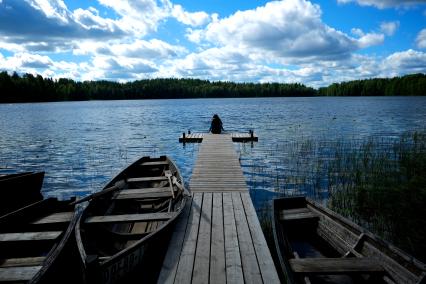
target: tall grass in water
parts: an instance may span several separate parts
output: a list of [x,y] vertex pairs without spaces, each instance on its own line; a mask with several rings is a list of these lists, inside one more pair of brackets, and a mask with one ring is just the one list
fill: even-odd
[[[282,144],[272,151],[277,160],[264,165],[262,171],[253,167],[252,185],[267,188],[273,188],[277,196],[287,196],[303,194],[328,205],[331,209],[352,220],[423,261],[426,260],[426,187],[426,132],[405,133],[399,137],[373,138],[359,140],[353,139],[349,140],[303,139]],[[257,207],[258,215],[267,238],[271,243],[271,232],[269,216],[270,203]],[[251,196],[258,195],[255,189]]]
[[372,139],[359,145],[356,149],[348,150],[336,149],[334,157],[328,165],[329,207],[341,214],[351,219],[420,259],[424,261],[426,260],[426,158],[426,133],[419,133],[404,134],[400,139]]

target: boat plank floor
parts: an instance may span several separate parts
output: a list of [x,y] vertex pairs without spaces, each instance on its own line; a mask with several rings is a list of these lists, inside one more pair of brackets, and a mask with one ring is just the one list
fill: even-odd
[[37,241],[54,240],[60,236],[62,232],[63,231],[45,231],[43,232],[30,232],[8,233],[4,233],[0,234],[0,242],[8,242],[27,241]]
[[116,215],[94,216],[86,218],[85,223],[112,223],[127,222],[150,221],[167,220],[173,217],[176,213],[172,212],[165,212],[163,213],[158,213],[136,214],[130,214]]
[[159,278],[157,283],[279,283],[279,279],[257,217],[232,141],[231,135],[220,135],[204,134],[197,160],[190,183],[193,199],[192,203],[179,218],[170,242]]
[[296,273],[313,274],[329,274],[352,273],[383,273],[384,269],[375,259],[371,258],[305,258],[301,259],[291,259],[290,264],[292,268]]
[[42,224],[61,223],[65,223],[71,221],[72,218],[74,214],[74,212],[57,212],[59,213],[54,213],[47,216],[41,218],[37,220],[32,222],[32,224]]
[[9,282],[27,281],[32,279],[39,270],[40,270],[42,266],[30,266],[26,267],[12,267],[0,268],[0,281]]

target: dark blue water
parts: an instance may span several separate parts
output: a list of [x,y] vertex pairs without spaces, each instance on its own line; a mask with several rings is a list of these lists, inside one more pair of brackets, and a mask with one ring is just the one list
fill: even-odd
[[295,168],[291,154],[284,151],[282,145],[309,139],[317,141],[362,140],[371,137],[396,137],[404,132],[425,129],[426,115],[426,97],[368,97],[330,98],[313,98],[222,99],[72,102],[0,105],[0,171],[8,171],[12,169],[27,170],[45,170],[46,174],[43,190],[43,195],[64,198],[74,195],[84,195],[100,189],[111,178],[127,165],[139,157],[146,155],[154,156],[169,155],[176,161],[186,181],[189,181],[198,148],[198,144],[188,144],[184,147],[178,143],[178,138],[183,131],[202,132],[208,130],[211,117],[215,112],[221,116],[226,130],[246,132],[251,128],[259,135],[259,144],[234,144],[241,155],[241,161],[252,195],[259,207],[260,200],[269,199],[285,183],[287,189],[291,188],[290,180],[279,178],[280,173],[286,173]]

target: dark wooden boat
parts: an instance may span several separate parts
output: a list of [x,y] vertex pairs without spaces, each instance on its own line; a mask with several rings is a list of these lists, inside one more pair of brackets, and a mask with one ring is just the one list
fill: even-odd
[[304,197],[291,197],[273,200],[273,228],[277,254],[282,270],[285,275],[284,281],[288,283],[424,283],[426,279],[426,268],[424,264],[345,218],[309,199]]
[[44,176],[44,172],[25,172],[23,173],[19,173],[0,175],[0,193],[2,197],[0,200],[0,216],[13,211],[30,204],[43,199],[43,197],[40,191],[42,187]]
[[138,273],[149,267],[150,261],[147,257],[149,250],[167,246],[163,243],[158,245],[157,241],[169,235],[173,223],[184,207],[188,194],[183,186],[183,180],[174,163],[166,155],[159,158],[142,157],[120,173],[99,192],[89,203],[76,227],[76,236],[82,261],[86,271],[86,283],[111,283],[116,282],[138,268]]
[[[59,201],[54,198],[48,198],[25,207],[0,217],[0,282],[15,283],[78,283],[81,270],[75,239],[74,229],[81,210],[75,208],[70,201]],[[74,269],[78,269],[79,273],[72,273]],[[70,266],[70,262],[78,265]]]

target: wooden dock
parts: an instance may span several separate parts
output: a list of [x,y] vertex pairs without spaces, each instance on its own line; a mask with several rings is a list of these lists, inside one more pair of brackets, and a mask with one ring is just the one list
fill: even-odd
[[190,183],[190,187],[193,197],[179,218],[174,229],[159,278],[157,283],[279,283],[279,279],[269,250],[247,188],[237,155],[232,143],[232,136],[228,134],[219,135],[205,134],[202,142],[197,160]]
[[[222,135],[229,135],[232,139],[233,142],[256,142],[258,141],[258,137],[255,133],[251,132],[247,132],[249,133],[237,133],[219,134]],[[200,143],[202,142],[204,137],[207,136],[212,135],[208,133],[192,133],[188,134],[184,133],[179,138],[179,142],[182,143]]]

